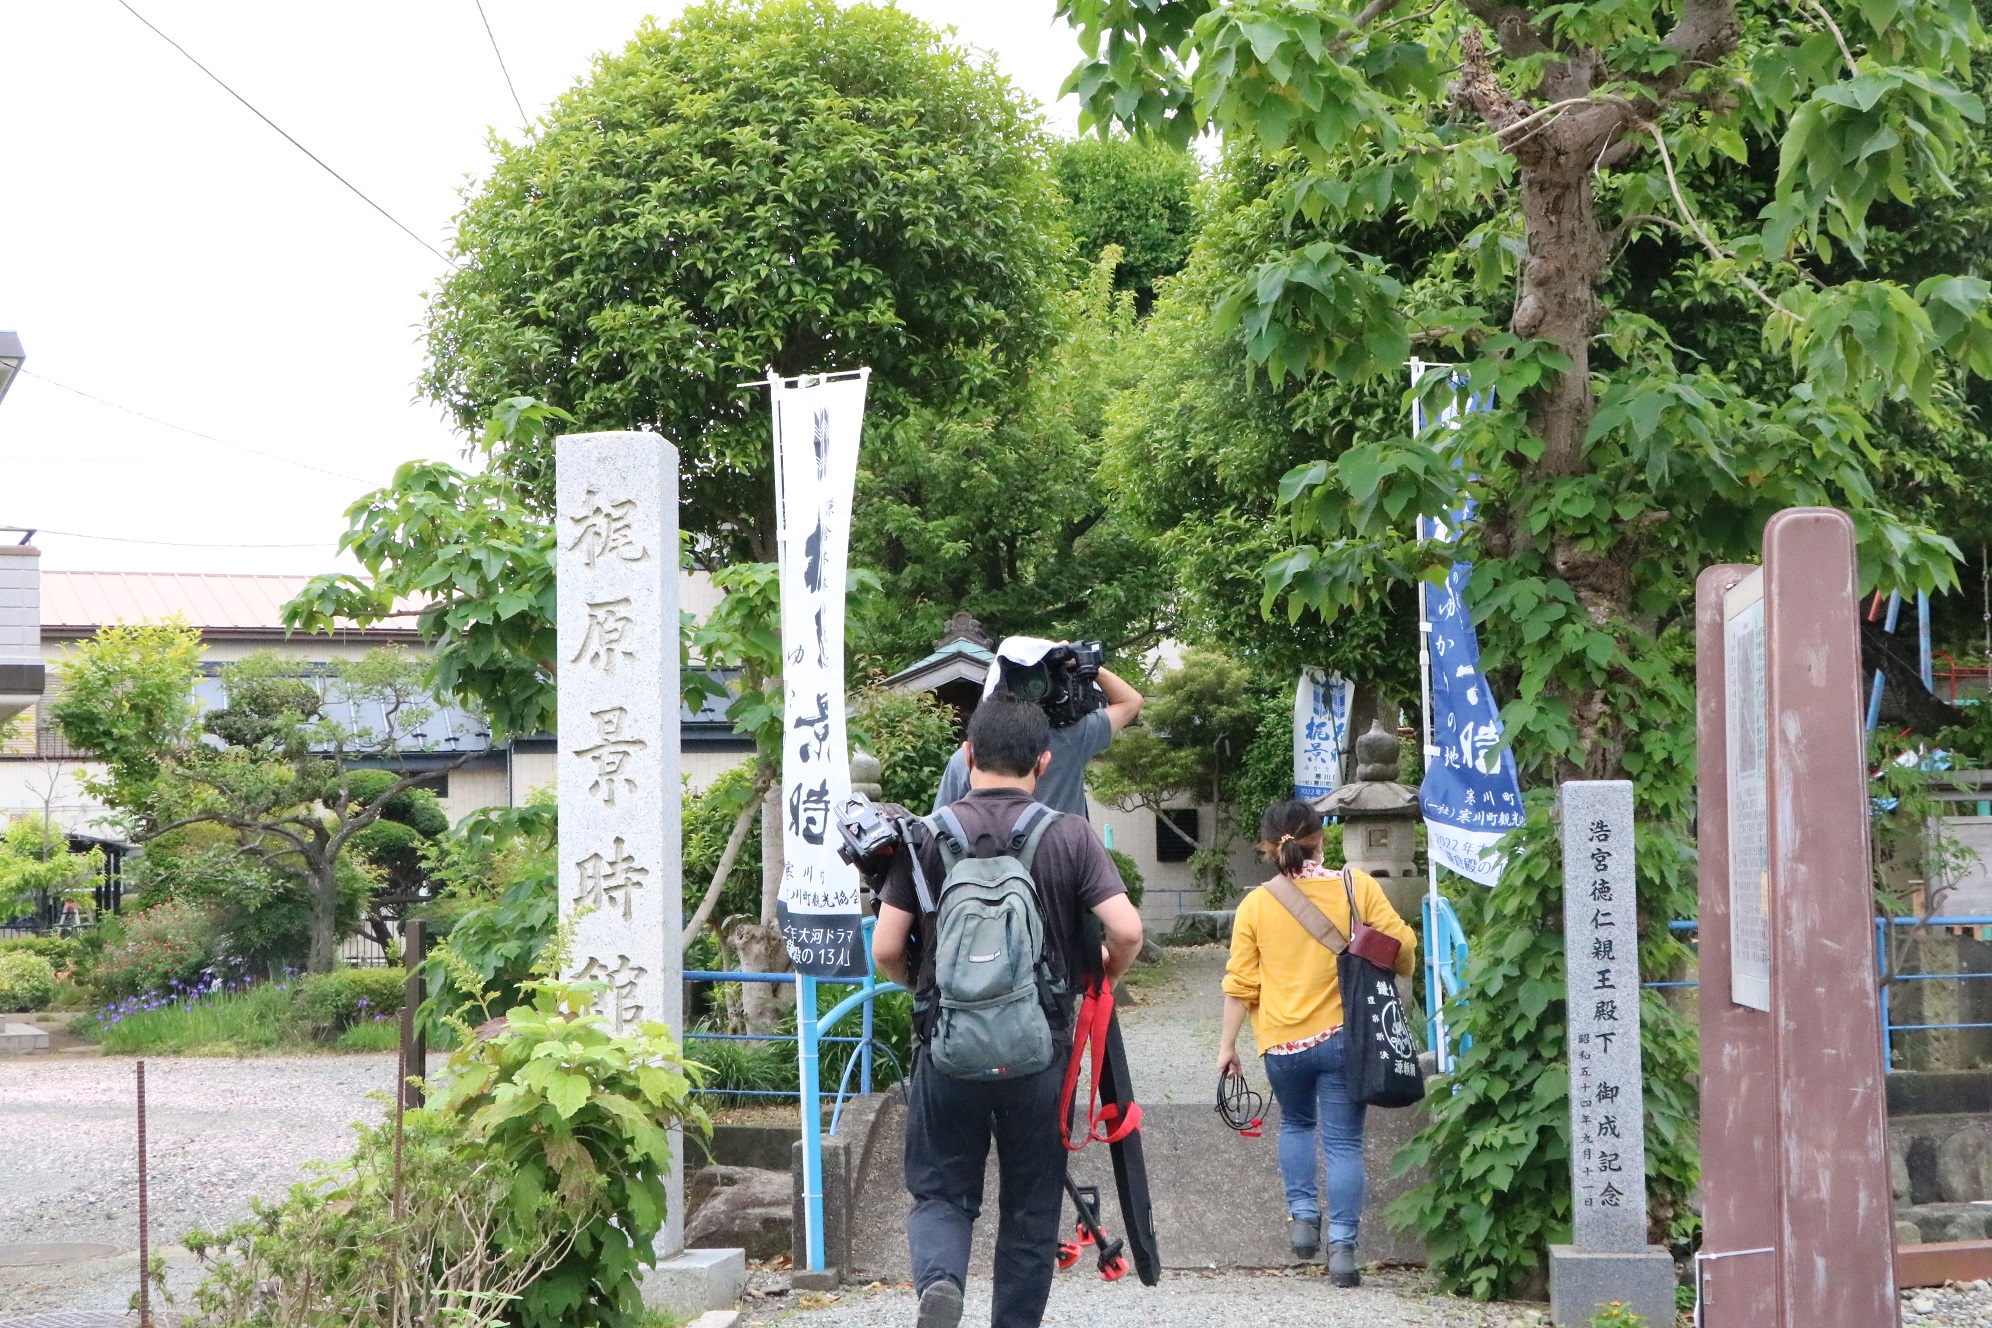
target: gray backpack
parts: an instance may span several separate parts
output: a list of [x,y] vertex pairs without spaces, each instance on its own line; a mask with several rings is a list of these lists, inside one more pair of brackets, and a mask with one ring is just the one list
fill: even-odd
[[1043,908],[1031,867],[1038,844],[1059,814],[1033,801],[1018,820],[1005,853],[989,857],[969,857],[971,840],[952,808],[944,807],[921,822],[936,840],[946,875],[937,901],[929,898],[923,873],[915,872],[923,913],[932,918],[926,943],[934,957],[935,987],[927,996],[924,1022],[928,1056],[936,1071],[953,1078],[991,1081],[1023,1077],[1047,1069],[1055,1055],[1051,1017],[1058,985],[1046,960]]

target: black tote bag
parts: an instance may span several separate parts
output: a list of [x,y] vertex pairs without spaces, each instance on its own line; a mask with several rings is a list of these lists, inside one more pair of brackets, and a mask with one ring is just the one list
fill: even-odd
[[1424,1099],[1425,1087],[1408,1019],[1397,990],[1393,968],[1400,946],[1397,940],[1368,926],[1360,919],[1350,870],[1344,866],[1341,876],[1350,907],[1351,935],[1345,938],[1321,910],[1284,876],[1267,883],[1268,891],[1316,940],[1335,954],[1344,1010],[1345,1073],[1351,1100],[1377,1107],[1405,1107]]

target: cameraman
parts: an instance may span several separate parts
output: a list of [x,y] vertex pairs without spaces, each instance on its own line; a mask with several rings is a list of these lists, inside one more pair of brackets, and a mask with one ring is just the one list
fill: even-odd
[[[995,1080],[951,1078],[918,1052],[908,1098],[904,1175],[914,1203],[907,1225],[914,1280],[920,1299],[916,1328],[955,1328],[960,1320],[974,1223],[981,1211],[986,1160],[993,1134],[1000,1176],[991,1328],[1038,1328],[1055,1271],[1067,1159],[1060,1129],[1060,1094],[1071,1037],[1071,1004],[1052,1023],[1053,1062],[1034,1074]],[[1043,922],[1044,955],[1069,992],[1103,969],[1108,981],[1126,969],[1142,946],[1142,923],[1099,839],[1081,819],[1061,816],[1047,826],[1030,867]],[[973,857],[1005,853],[1021,816],[1041,796],[1053,735],[1041,706],[1007,693],[987,698],[972,717],[963,751],[971,788],[953,806]],[[879,972],[923,996],[937,987],[936,956],[921,940],[933,933],[936,916],[924,916],[908,852],[894,858],[880,895],[871,951]],[[928,881],[943,880],[943,858],[930,836],[915,848]],[[1088,914],[1100,923],[1105,941],[1098,953],[1087,953]]]
[[[1026,678],[1044,690],[1044,701],[1050,722],[1050,765],[1036,785],[1036,799],[1053,810],[1089,819],[1084,779],[1087,764],[1110,745],[1113,736],[1133,723],[1143,709],[1144,696],[1102,665],[1097,671],[1098,693],[1092,699],[1104,698],[1104,706],[1071,716],[1093,689],[1082,676],[1070,642],[1052,642],[1030,637],[1007,637],[1000,643],[985,684],[984,700],[999,693],[1020,694],[1026,690]],[[966,744],[949,759],[935,800],[934,811],[960,800],[970,789]]]

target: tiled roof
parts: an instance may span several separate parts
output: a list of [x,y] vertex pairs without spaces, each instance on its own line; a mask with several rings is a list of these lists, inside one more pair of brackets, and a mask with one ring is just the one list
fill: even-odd
[[[308,577],[279,575],[68,571],[41,571],[41,620],[44,631],[78,631],[118,622],[156,621],[179,615],[201,630],[282,631],[281,607],[304,587]],[[386,625],[386,630],[411,630],[413,620],[398,620]]]

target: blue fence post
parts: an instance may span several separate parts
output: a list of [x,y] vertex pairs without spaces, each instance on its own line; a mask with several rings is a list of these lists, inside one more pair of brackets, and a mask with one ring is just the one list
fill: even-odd
[[870,940],[875,918],[865,918],[861,930],[866,952],[866,973],[862,988],[867,995],[863,1005],[861,1040],[859,1047],[860,1069],[860,1095],[869,1095],[872,1090],[873,1064],[874,1003],[871,996],[877,985],[876,971],[871,959]]
[[[1877,669],[1874,676],[1867,708],[1866,728],[1871,734],[1878,726],[1882,694],[1885,682],[1883,670]],[[1901,601],[1900,593],[1891,593],[1884,628],[1886,632],[1892,635],[1896,629]]]
[[803,1145],[806,1267],[811,1271],[824,1271],[825,1241],[819,1070],[819,1040],[817,1010],[817,980],[812,976],[799,973],[797,1003],[800,1065],[800,1135]]

